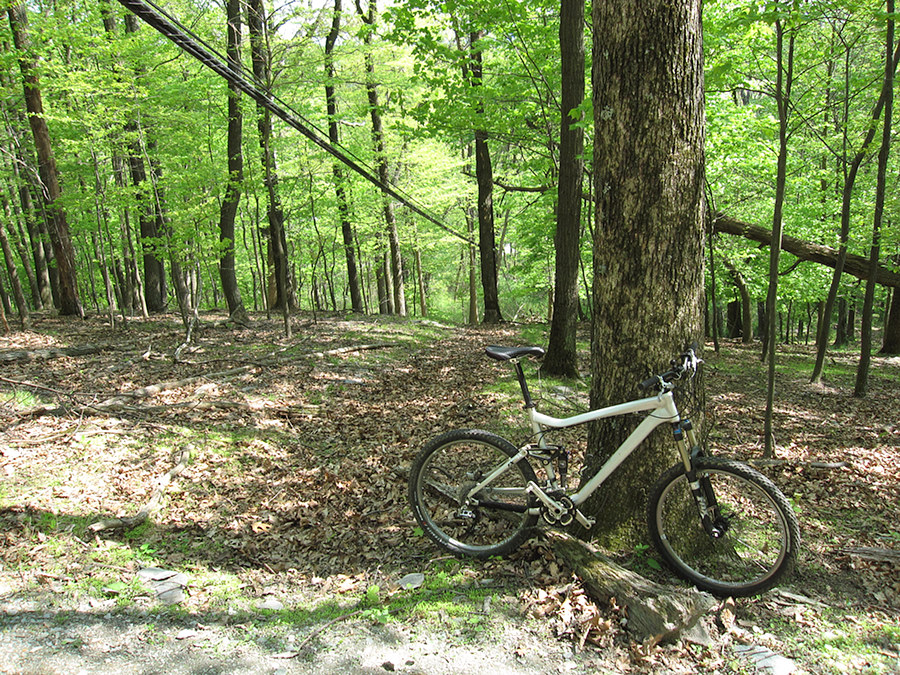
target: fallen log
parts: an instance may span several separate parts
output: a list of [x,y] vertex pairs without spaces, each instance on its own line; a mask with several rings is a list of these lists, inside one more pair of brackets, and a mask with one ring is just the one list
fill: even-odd
[[[834,269],[838,258],[838,251],[831,247],[813,243],[790,236],[784,235],[782,239],[782,249],[803,260],[825,265]],[[714,232],[736,235],[767,245],[771,244],[772,232],[764,227],[740,221],[723,214],[718,214],[713,221]],[[844,272],[860,279],[867,280],[870,275],[868,258],[848,252],[844,266]],[[900,273],[879,263],[875,278],[878,284],[890,287],[900,287]]]
[[710,595],[694,589],[668,587],[656,583],[618,565],[606,557],[590,544],[565,533],[550,530],[546,535],[555,551],[578,574],[587,590],[594,598],[604,602],[614,597],[618,604],[625,607],[628,621],[627,628],[634,638],[640,641],[674,642],[696,627],[701,617],[716,605],[716,600]]
[[0,350],[0,363],[10,363],[46,360],[68,356],[72,357],[96,354],[105,351],[120,348],[112,345],[86,345],[77,347],[49,348],[31,350],[23,349]]
[[895,565],[900,565],[900,550],[872,547],[851,547],[838,549],[839,552],[845,555],[854,556],[868,561],[893,563]]

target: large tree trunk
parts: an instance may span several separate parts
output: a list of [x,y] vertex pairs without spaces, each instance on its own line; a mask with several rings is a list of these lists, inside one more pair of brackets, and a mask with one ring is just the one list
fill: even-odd
[[552,317],[547,354],[543,360],[542,369],[545,373],[573,377],[578,377],[576,355],[576,332],[581,221],[581,186],[583,171],[583,130],[579,124],[580,118],[572,115],[583,101],[585,84],[584,77],[584,3],[580,0],[562,0],[560,20],[560,42],[562,73],[561,97],[560,165],[557,206],[557,221],[555,237],[555,276]]
[[[241,196],[243,180],[242,131],[242,115],[240,103],[240,91],[230,82],[228,88],[228,126],[227,149],[228,182],[225,195],[221,205],[219,227],[222,252],[219,264],[220,277],[230,317],[239,323],[245,325],[249,323],[249,317],[243,304],[235,270],[235,220]],[[226,52],[229,68],[237,72],[240,71],[240,43],[241,29],[240,0],[226,0],[227,40]]]
[[50,238],[54,253],[58,278],[60,314],[83,317],[83,310],[78,292],[75,268],[75,258],[65,211],[60,201],[61,191],[56,163],[44,114],[42,98],[34,57],[31,53],[26,10],[24,4],[7,8],[8,18],[15,46],[20,54],[19,64],[23,80],[24,97],[30,125],[37,153],[39,174],[43,185],[43,192],[48,221]]
[[[593,322],[591,407],[621,402],[650,371],[659,372],[685,344],[702,338],[704,294],[704,103],[700,0],[663,0],[649,5],[641,0],[623,0],[593,3],[593,83],[595,192],[598,202],[594,240]],[[648,490],[668,462],[671,439],[655,434],[584,506],[588,514],[598,519],[592,533],[617,546],[640,539],[638,517],[643,514]],[[619,418],[593,423],[589,429],[587,469],[596,469],[624,439],[633,426]]]

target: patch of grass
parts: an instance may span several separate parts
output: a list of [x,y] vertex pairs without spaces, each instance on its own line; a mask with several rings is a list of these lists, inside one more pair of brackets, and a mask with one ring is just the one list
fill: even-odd
[[864,672],[873,674],[882,673],[896,673],[900,660],[896,654],[900,644],[900,628],[894,625],[874,624],[869,620],[858,622],[847,622],[844,616],[839,620],[835,620],[831,626],[817,632],[809,644],[812,651],[810,656],[813,661],[824,667],[833,668],[835,672]]
[[791,657],[807,672],[814,672],[823,675],[841,675],[847,672],[863,672],[874,675],[896,673],[900,660],[897,655],[900,648],[900,629],[893,618],[872,613],[863,613],[850,608],[840,610],[842,598],[836,598],[834,607],[797,607],[794,614],[773,611],[765,604],[748,606],[753,616],[757,629],[769,635],[775,635],[783,647],[780,651]]
[[37,395],[30,391],[22,389],[15,389],[10,392],[3,392],[1,400],[3,406],[13,410],[28,410],[48,403]]

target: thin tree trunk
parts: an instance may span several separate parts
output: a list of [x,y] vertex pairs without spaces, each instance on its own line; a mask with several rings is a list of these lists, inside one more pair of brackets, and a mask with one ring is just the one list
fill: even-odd
[[[6,126],[9,146],[2,153],[9,158],[9,194],[18,196],[18,207],[10,210],[10,222],[16,222],[19,236],[15,237],[17,250],[30,285],[33,307],[39,310],[52,301],[49,274],[41,246],[36,233],[35,216],[28,183],[21,175],[20,167],[28,165],[19,140],[20,132],[10,122]],[[0,106],[4,119],[9,120],[12,116],[5,100],[0,100]],[[12,85],[8,72],[0,74],[0,82],[6,85]],[[23,220],[28,232],[27,237],[23,228]],[[26,247],[31,249],[30,256],[26,251]]]
[[[388,167],[384,144],[384,136],[378,92],[375,77],[374,59],[370,48],[375,27],[377,4],[376,0],[369,0],[368,12],[363,11],[360,0],[357,0],[357,10],[360,17],[367,27],[363,41],[367,48],[364,57],[366,76],[366,88],[372,131],[372,139],[376,164],[379,180],[385,186],[390,184]],[[391,276],[393,307],[393,311],[400,316],[405,316],[407,312],[406,307],[404,278],[402,266],[402,258],[397,227],[392,198],[386,193],[382,192],[383,211],[390,252],[390,263],[389,272]]]
[[[487,324],[499,323],[503,321],[499,305],[497,260],[498,254],[495,236],[493,198],[493,175],[491,159],[488,143],[488,132],[484,129],[476,128],[474,133],[475,147],[475,172],[478,191],[477,206],[481,280],[484,308],[483,322]],[[470,34],[467,75],[473,89],[481,88],[483,81],[482,56],[478,42],[483,35],[483,31],[476,31]],[[484,114],[483,102],[476,103],[475,115],[481,118]]]
[[421,256],[421,249],[416,245],[414,248],[416,267],[417,280],[419,295],[420,314],[423,318],[427,316],[426,288]]
[[[844,184],[842,194],[841,225],[839,251],[831,284],[825,304],[823,318],[817,336],[817,357],[810,380],[813,384],[821,382],[830,334],[831,319],[847,255],[851,215],[851,205],[853,189],[858,172],[868,153],[868,149],[877,132],[876,122],[880,118],[886,102],[888,85],[884,83],[879,98],[874,107],[871,118],[872,122],[862,143],[851,163]],[[892,53],[888,66],[892,75],[896,72],[900,50],[899,46]]]
[[[714,347],[714,352],[718,354],[720,350],[719,341],[719,324],[718,317],[719,313],[717,293],[717,281],[715,271],[714,246],[712,233],[711,231],[707,234],[709,250],[709,268],[711,291],[711,305],[710,310],[712,314],[710,324],[711,331]],[[748,312],[749,310],[749,301],[748,303]]]
[[[470,326],[478,324],[477,266],[477,251],[474,245],[470,244],[466,246],[468,277],[468,317],[467,322]],[[474,241],[476,216],[473,208],[466,208],[465,212],[468,234]]]
[[[289,264],[284,223],[284,215],[279,193],[279,181],[274,152],[272,148],[272,123],[270,110],[257,104],[259,140],[268,201],[267,216],[269,227],[269,244],[276,291],[272,306],[281,308],[286,335],[290,336],[290,308],[294,302],[289,283]],[[248,25],[250,36],[252,62],[254,75],[258,83],[267,89],[271,89],[271,54],[268,44],[268,30],[263,0],[248,0]]]
[[[331,164],[341,225],[344,253],[346,262],[348,282],[352,311],[363,314],[365,310],[361,291],[357,260],[354,244],[353,227],[350,216],[350,207],[346,189],[346,179],[342,164],[336,160]],[[339,34],[342,9],[342,0],[334,0],[332,25],[325,42],[325,88],[329,141],[335,146],[340,146],[340,135],[337,116],[338,116],[337,98],[334,84],[335,72],[333,53]]]
[[[166,284],[166,274],[163,255],[157,244],[164,235],[158,228],[158,218],[155,212],[155,198],[148,189],[148,178],[144,154],[149,154],[149,149],[144,146],[144,132],[139,112],[135,111],[133,118],[126,123],[125,131],[128,138],[129,165],[132,181],[136,191],[139,212],[140,246],[143,252],[143,272],[142,285],[145,304],[148,312],[160,312],[166,309],[168,290]],[[125,32],[130,34],[138,31],[139,27],[138,18],[131,14],[125,16]]]
[[[8,279],[13,292],[13,296],[20,319],[21,328],[24,330],[30,329],[31,325],[27,304],[21,284],[19,279],[14,256],[8,238],[5,225],[0,222],[0,249],[2,249],[6,267]],[[6,195],[2,195],[2,199],[4,207],[4,211],[8,211],[8,201]]]
[[[749,290],[743,276],[737,268],[729,261],[723,257],[722,260],[724,266],[731,275],[739,294],[740,300],[739,304],[740,310],[741,335],[742,343],[747,344],[751,343],[753,339],[752,300]],[[736,337],[730,334],[729,337]]]
[[[887,21],[884,87],[884,115],[882,140],[878,160],[876,188],[876,199],[873,217],[872,241],[870,256],[870,266],[873,271],[877,267],[880,255],[880,238],[887,186],[887,165],[890,152],[893,102],[894,97],[892,60],[895,23],[893,17],[895,4],[894,0],[887,0]],[[854,392],[855,397],[864,397],[867,391],[872,345],[872,329],[874,308],[875,282],[870,278],[866,285],[864,301],[861,334],[860,355]]]
[[38,158],[40,179],[43,185],[46,211],[49,216],[49,232],[56,262],[59,290],[59,308],[61,314],[83,317],[83,310],[77,287],[74,251],[71,240],[65,210],[60,202],[61,192],[57,168],[44,115],[42,97],[34,58],[31,54],[26,10],[24,4],[7,8],[7,12],[15,46],[21,55],[19,61],[22,76],[25,101]]
[[838,320],[836,326],[835,340],[833,346],[837,348],[846,346],[848,342],[848,331],[849,305],[847,298],[843,296],[838,298]]
[[555,238],[555,273],[552,305],[553,311],[547,352],[541,367],[545,373],[577,378],[576,330],[578,295],[578,275],[580,251],[582,182],[583,170],[583,130],[575,113],[583,101],[585,88],[584,63],[584,0],[562,0],[560,17],[561,89],[560,167],[557,203],[557,220]]
[[[27,236],[25,233],[15,208],[14,209],[8,200],[6,203],[6,211],[13,244],[26,276],[31,293],[32,300],[40,302],[40,296],[37,290],[37,281],[28,248],[27,243]],[[39,304],[34,306],[39,309]]]
[[795,34],[793,29],[788,30],[787,55],[784,43],[785,31],[782,21],[775,20],[776,42],[776,102],[779,118],[779,149],[777,163],[776,188],[773,216],[772,240],[770,244],[769,281],[766,305],[767,322],[764,343],[764,352],[767,363],[767,401],[764,425],[764,457],[773,458],[775,443],[773,421],[775,388],[778,297],[779,264],[783,229],[783,210],[785,198],[787,173],[788,129],[793,73]]
[[[249,317],[243,304],[235,270],[235,221],[243,187],[242,125],[243,120],[240,103],[240,92],[233,84],[228,83],[228,123],[227,152],[228,180],[225,195],[220,208],[219,230],[222,252],[219,263],[219,274],[230,318],[241,325],[249,325]],[[227,0],[226,5],[227,36],[226,51],[229,68],[237,73],[241,70],[240,59],[241,25],[240,0]]]

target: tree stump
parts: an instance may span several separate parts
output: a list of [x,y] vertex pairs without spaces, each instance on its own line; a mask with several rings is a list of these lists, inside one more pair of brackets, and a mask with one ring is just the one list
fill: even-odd
[[673,642],[695,627],[702,616],[715,606],[716,602],[712,596],[694,589],[666,587],[645,578],[611,561],[590,544],[562,532],[553,531],[545,533],[554,550],[581,578],[588,592],[597,600],[606,601],[614,597],[619,605],[625,607],[628,620],[627,629],[638,641],[653,640],[660,642]]

